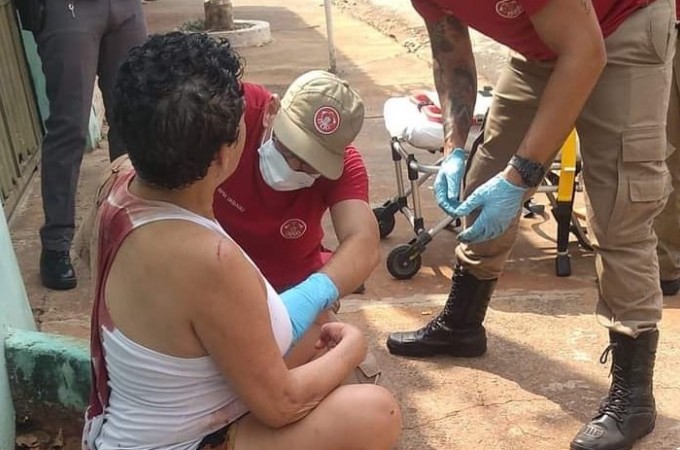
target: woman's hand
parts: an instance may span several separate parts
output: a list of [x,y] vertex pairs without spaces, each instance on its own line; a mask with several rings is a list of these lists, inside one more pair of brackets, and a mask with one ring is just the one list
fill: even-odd
[[351,355],[356,358],[356,366],[362,361],[367,352],[367,342],[362,332],[357,328],[349,324],[341,322],[330,322],[323,325],[321,329],[321,333],[314,347],[318,350],[324,349],[329,350],[333,349],[342,344]]

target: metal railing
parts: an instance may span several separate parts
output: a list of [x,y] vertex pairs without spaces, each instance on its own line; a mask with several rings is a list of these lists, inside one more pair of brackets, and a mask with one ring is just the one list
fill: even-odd
[[10,0],[0,0],[0,200],[4,204],[5,214],[10,217],[18,200],[36,166],[42,137],[42,130],[34,96],[32,84],[14,8]]

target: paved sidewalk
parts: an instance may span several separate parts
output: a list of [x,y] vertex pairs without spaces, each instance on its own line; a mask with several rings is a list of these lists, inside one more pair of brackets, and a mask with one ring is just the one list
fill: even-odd
[[[488,314],[489,353],[480,359],[437,358],[426,360],[392,357],[384,350],[384,340],[390,331],[418,327],[439,311],[449,286],[455,236],[448,232],[439,233],[423,255],[423,269],[410,281],[394,281],[383,264],[391,248],[413,237],[406,220],[399,214],[395,231],[382,242],[383,261],[366,285],[367,291],[344,301],[341,317],[364,328],[386,373],[387,383],[397,396],[404,412],[404,434],[398,450],[465,450],[564,449],[583,422],[589,420],[608,386],[608,368],[597,362],[606,345],[606,331],[597,325],[592,312],[597,298],[592,255],[571,246],[573,276],[559,279],[554,274],[555,223],[547,216],[521,220],[522,231]],[[368,117],[357,143],[365,159],[371,179],[371,199],[376,205],[395,194],[394,172],[389,153],[389,138],[382,119],[382,105],[387,98],[432,85],[428,62],[391,37],[352,15],[346,7],[333,10],[339,74],[349,80],[365,99]],[[270,21],[274,41],[266,46],[241,50],[247,61],[246,79],[264,84],[281,94],[295,77],[306,70],[328,68],[323,1],[238,0],[235,9],[236,18]],[[85,268],[79,267],[79,289],[65,293],[47,291],[40,286],[37,271],[39,248],[37,232],[42,220],[37,176],[25,203],[10,227],[34,311],[42,329],[86,338],[89,334],[90,287]],[[667,298],[657,363],[656,388],[659,416],[655,432],[635,448],[647,450],[672,450],[680,448],[680,347],[680,296]],[[201,2],[194,0],[163,0],[143,6],[152,32],[163,32],[203,15]],[[106,166],[106,148],[86,155],[81,178],[79,206],[92,196],[99,172]],[[426,184],[420,190],[428,225],[442,217]],[[417,155],[422,160],[434,159],[428,154]],[[358,1],[355,15],[362,10]],[[547,203],[540,195],[536,201]],[[381,20],[393,20],[385,14]],[[86,212],[79,208],[79,218]]]
[[[343,12],[361,20],[387,35],[407,49],[411,53],[424,61],[431,63],[431,53],[427,32],[422,18],[413,8],[411,0],[333,0],[335,5],[340,8]],[[500,74],[499,70],[505,63],[508,53],[508,49],[475,30],[470,29],[470,34],[475,52],[475,61],[480,83],[493,85],[497,81]]]

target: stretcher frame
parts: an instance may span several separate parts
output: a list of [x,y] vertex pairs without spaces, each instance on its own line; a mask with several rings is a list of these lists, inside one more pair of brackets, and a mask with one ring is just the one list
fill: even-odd
[[[439,171],[443,156],[433,164],[423,164],[418,161],[414,153],[408,151],[403,138],[398,136],[391,136],[390,145],[391,158],[394,164],[397,194],[372,210],[378,222],[381,239],[387,237],[395,227],[395,215],[399,212],[408,220],[415,235],[407,244],[400,244],[393,248],[388,255],[386,262],[387,269],[394,278],[403,280],[412,278],[420,269],[422,262],[422,254],[435,236],[443,230],[448,229],[457,233],[462,225],[460,219],[449,216],[445,217],[431,227],[426,228],[422,211],[419,187]],[[580,145],[577,133],[574,129],[565,141],[556,160],[552,164],[537,191],[546,195],[552,207],[551,211],[557,223],[555,270],[556,275],[562,277],[571,276],[571,264],[568,246],[570,233],[574,233],[579,245],[588,250],[593,250],[584,227],[574,212],[573,205],[576,191],[581,190],[580,181],[581,163],[577,157]],[[470,161],[484,138],[483,131],[486,118],[485,114],[478,133],[471,146],[467,160]],[[531,216],[536,210],[529,200],[524,206]],[[403,175],[405,170],[408,186]]]

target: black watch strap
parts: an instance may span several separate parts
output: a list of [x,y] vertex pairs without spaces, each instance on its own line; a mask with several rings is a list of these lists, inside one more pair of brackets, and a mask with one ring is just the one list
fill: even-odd
[[545,170],[542,164],[536,162],[517,155],[514,155],[509,162],[509,165],[513,167],[517,170],[526,186],[531,188],[536,187],[541,183],[545,175]]

